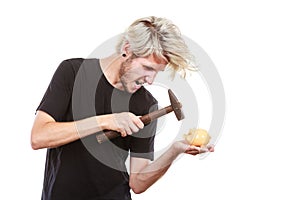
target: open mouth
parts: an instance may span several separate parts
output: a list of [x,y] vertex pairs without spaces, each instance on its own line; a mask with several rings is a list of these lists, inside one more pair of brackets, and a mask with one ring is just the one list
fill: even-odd
[[144,83],[144,82],[137,80],[135,81],[136,85],[143,85]]

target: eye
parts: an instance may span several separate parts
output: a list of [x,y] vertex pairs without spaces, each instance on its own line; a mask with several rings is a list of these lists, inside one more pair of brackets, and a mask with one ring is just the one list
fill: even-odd
[[153,71],[154,69],[153,68],[149,66],[143,65],[144,69],[149,71]]

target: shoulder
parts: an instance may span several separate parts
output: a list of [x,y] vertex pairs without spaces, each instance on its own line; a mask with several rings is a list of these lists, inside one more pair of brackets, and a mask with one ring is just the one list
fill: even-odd
[[81,66],[86,65],[90,63],[95,64],[98,62],[98,59],[94,59],[90,58],[89,59],[81,58],[69,58],[71,59],[66,59],[62,61],[59,65],[57,69],[57,73],[58,72],[65,74],[71,74],[76,75],[79,70]]
[[79,65],[80,66],[85,59],[83,58],[71,58],[69,59],[63,60],[62,63],[65,63],[71,65],[75,65],[73,66]]
[[84,63],[96,63],[100,60],[99,59],[93,58],[69,58],[71,59],[67,59],[62,62],[63,63],[68,63],[70,65],[75,66],[79,66],[79,67]]
[[70,69],[77,70],[75,69],[79,70],[78,69],[81,65],[84,60],[83,58],[72,58],[64,60],[60,63],[59,68],[64,68],[65,70]]
[[71,59],[67,59],[62,61],[59,65],[56,71],[58,73],[65,73],[69,71],[78,71],[78,69],[83,61],[83,59],[81,58],[73,58]]

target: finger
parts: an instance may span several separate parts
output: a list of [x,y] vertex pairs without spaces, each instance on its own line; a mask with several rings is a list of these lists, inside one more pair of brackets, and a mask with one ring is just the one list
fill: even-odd
[[214,152],[214,145],[208,145],[207,147],[210,152]]
[[121,137],[126,137],[127,135],[125,131],[123,132],[121,132]]
[[204,153],[209,151],[207,147],[200,147],[200,149],[199,153]]
[[126,137],[127,135],[125,129],[122,129],[119,131],[121,135],[121,137]]
[[139,129],[131,120],[128,124],[129,127],[132,133],[133,131],[134,133],[139,131]]
[[199,151],[193,150],[189,150],[191,151],[186,151],[185,153],[193,155],[195,155],[199,154]]
[[201,148],[196,146],[190,145],[189,145],[186,150],[187,151],[195,151],[200,152]]
[[130,126],[131,131],[134,133],[138,132],[139,130],[139,128],[134,125],[132,126]]
[[131,135],[132,133],[131,129],[129,128],[131,127],[127,127],[125,128],[126,134],[127,135]]
[[197,146],[191,145],[190,145],[188,149],[189,150],[193,151],[197,151],[200,152],[201,150],[201,148]]
[[190,152],[197,152],[197,154],[205,153],[209,151],[208,150],[206,147],[204,147],[190,146],[188,150]]
[[135,115],[132,119],[134,123],[139,129],[143,129],[144,128],[144,124],[140,119],[140,118],[136,116]]

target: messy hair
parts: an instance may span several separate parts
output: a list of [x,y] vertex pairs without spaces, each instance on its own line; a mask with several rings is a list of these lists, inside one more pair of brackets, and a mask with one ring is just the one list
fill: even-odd
[[122,49],[125,44],[129,43],[130,47],[130,51],[135,55],[139,57],[146,57],[152,54],[167,61],[168,65],[167,66],[174,70],[173,77],[177,71],[178,72],[185,76],[187,70],[191,70],[195,69],[193,62],[194,59],[183,39],[179,30],[177,26],[173,24],[170,20],[163,18],[159,18],[153,16],[142,18],[132,23],[122,35],[116,47],[117,53],[122,54]]

